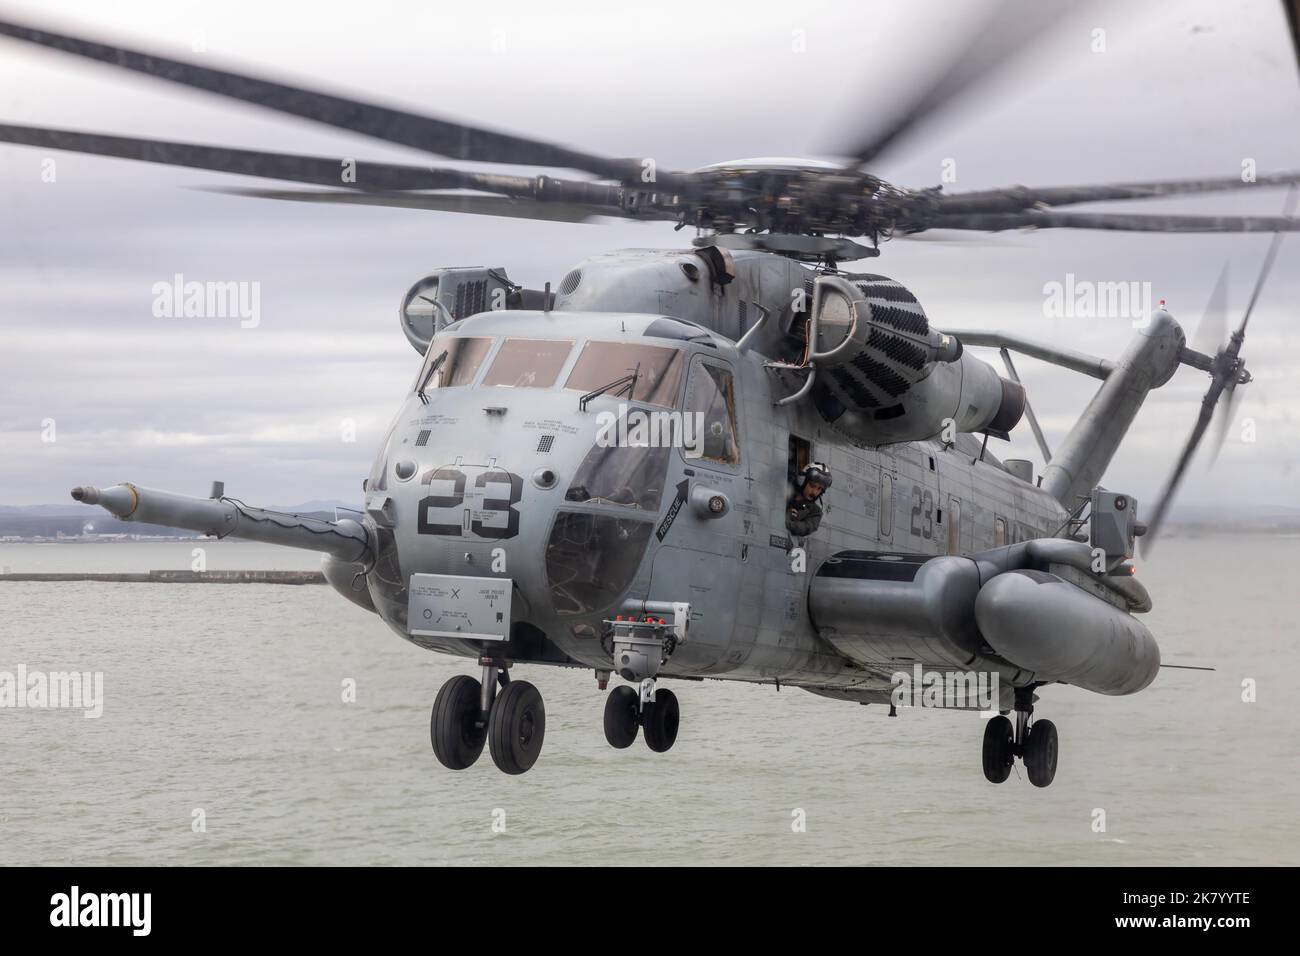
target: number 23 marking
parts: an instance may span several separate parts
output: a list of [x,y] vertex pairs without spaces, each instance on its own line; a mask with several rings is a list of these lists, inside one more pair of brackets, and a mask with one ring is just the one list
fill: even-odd
[[911,515],[912,519],[910,529],[912,535],[918,535],[926,539],[932,538],[933,530],[933,500],[932,493],[928,490],[922,491],[921,487],[914,485],[913,490]]
[[[518,535],[520,514],[516,507],[522,496],[523,478],[511,473],[498,470],[480,473],[473,484],[477,488],[485,488],[489,484],[508,484],[509,498],[483,498],[481,510],[507,515],[506,527],[487,526],[481,518],[472,518],[469,530],[478,537],[492,539],[507,539]],[[418,530],[419,534],[463,536],[462,523],[449,524],[430,521],[427,514],[430,508],[454,508],[463,505],[467,477],[459,469],[441,468],[427,473],[421,481],[427,485],[438,480],[453,482],[452,494],[430,494],[420,500],[418,508]]]

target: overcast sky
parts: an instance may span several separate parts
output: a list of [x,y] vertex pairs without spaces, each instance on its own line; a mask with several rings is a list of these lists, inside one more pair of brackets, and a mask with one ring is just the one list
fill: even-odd
[[[681,247],[689,238],[662,224],[559,225],[416,211],[271,203],[207,193],[192,187],[251,184],[245,178],[0,145],[0,505],[63,502],[71,485],[123,481],[203,495],[214,478],[250,504],[359,498],[361,480],[419,360],[397,327],[396,308],[407,286],[439,265],[497,264],[530,287],[557,280],[581,258],[612,247]],[[126,41],[182,58],[254,71],[619,156],[653,156],[661,168],[686,168],[747,155],[835,156],[929,64],[963,43],[979,6],[940,2],[563,4],[525,3],[69,3],[3,3],[14,18]],[[899,186],[938,184],[947,159],[957,175],[949,190],[1239,174],[1246,158],[1262,173],[1300,167],[1300,82],[1277,0],[1094,5],[1058,24],[1030,53],[960,98],[872,169]],[[961,243],[894,241],[871,267],[909,285],[939,328],[999,327],[1113,358],[1133,333],[1129,319],[1046,318],[1043,286],[1072,274],[1085,281],[1147,281],[1191,333],[1225,261],[1234,268],[1229,315],[1242,310],[1269,237],[1126,235],[1065,231],[980,235]],[[420,163],[436,159],[0,39],[0,120],[239,146]],[[1300,236],[1288,241],[1251,324],[1244,354],[1255,376],[1216,468],[1194,465],[1181,501],[1292,504],[1299,449]],[[1150,502],[1190,428],[1209,378],[1188,368],[1152,397],[1104,481]],[[239,320],[155,318],[153,287],[179,273],[192,280],[260,283],[260,325],[241,329]],[[1058,445],[1096,382],[1021,358],[1019,365],[1051,444]],[[1284,191],[1261,189],[1199,199],[1123,204],[1126,210],[1278,213]],[[1010,447],[994,441],[998,454],[1040,458],[1025,425]],[[1255,443],[1239,440],[1245,418],[1255,422]],[[343,421],[355,421],[356,441],[343,441]]]

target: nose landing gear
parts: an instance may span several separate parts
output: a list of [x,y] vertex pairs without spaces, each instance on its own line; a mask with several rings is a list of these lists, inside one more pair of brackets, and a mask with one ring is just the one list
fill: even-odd
[[984,776],[992,783],[1004,783],[1008,778],[1016,757],[1022,757],[1031,785],[1044,789],[1053,782],[1057,766],[1059,747],[1057,730],[1050,720],[1032,721],[1034,686],[1015,689],[1015,725],[1006,716],[998,715],[989,720],[985,728],[982,751]]
[[522,774],[532,767],[540,754],[545,734],[545,708],[540,692],[528,681],[510,681],[507,662],[483,657],[481,680],[462,675],[450,679],[439,691],[431,714],[431,742],[436,757],[447,768],[455,770],[467,769],[479,758],[486,742],[497,768],[511,775]]
[[604,734],[609,744],[618,749],[625,749],[631,746],[638,735],[640,724],[640,704],[638,692],[628,685],[620,685],[611,690],[606,700],[603,719]]
[[[462,770],[474,765],[486,745],[498,769],[514,776],[529,771],[539,757],[545,737],[546,712],[541,694],[532,683],[510,680],[508,661],[489,655],[480,656],[481,678],[459,675],[446,682],[438,693],[431,712],[430,737],[435,756],[447,769]],[[653,752],[665,752],[675,744],[680,723],[680,708],[675,693],[657,689],[655,676],[679,644],[687,639],[691,607],[686,603],[635,601],[624,607],[639,617],[619,615],[615,621],[606,621],[606,647],[620,676],[632,684],[616,687],[605,700],[604,727],[607,742],[619,749],[630,747],[640,732]],[[603,691],[611,671],[597,669],[597,684]]]
[[439,691],[432,709],[430,734],[433,750],[438,760],[448,769],[461,770],[470,767],[480,756],[487,738],[486,722],[481,721],[480,700],[480,682],[467,675],[458,675],[445,683]]
[[652,751],[659,753],[665,752],[671,748],[676,741],[680,720],[680,708],[675,694],[668,690],[658,690],[651,701],[642,707],[642,723],[646,743]]
[[[655,752],[666,752],[675,744],[680,722],[680,706],[673,691],[657,689],[655,676],[679,643],[678,630],[661,618],[625,619],[620,618],[606,624],[610,627],[611,654],[615,668],[626,681],[639,683],[639,691],[628,685],[621,685],[610,692],[606,702],[603,722],[606,739],[614,748],[625,749],[633,743],[639,730],[643,730],[647,745]],[[690,613],[684,609],[680,614],[684,617]]]
[[[647,745],[654,752],[662,753],[670,749],[676,741],[680,720],[680,706],[675,694],[668,690],[655,690],[653,679],[646,679],[641,693],[627,685],[620,685],[610,692],[606,700],[603,725],[607,743],[618,749],[625,749],[631,746],[642,728]],[[641,700],[645,693],[650,693],[650,700]]]

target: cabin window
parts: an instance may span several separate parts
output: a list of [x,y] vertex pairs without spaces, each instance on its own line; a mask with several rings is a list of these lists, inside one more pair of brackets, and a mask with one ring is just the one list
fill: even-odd
[[[586,393],[611,386],[605,394],[612,397],[670,407],[675,407],[682,375],[682,354],[679,349],[647,345],[592,341],[585,345],[564,387]],[[629,380],[621,385],[613,384],[624,378]]]
[[788,452],[787,477],[790,484],[794,484],[800,471],[812,461],[811,445],[808,440],[791,434],[788,440]]
[[468,385],[472,382],[492,343],[492,339],[485,337],[445,337],[432,340],[426,355],[416,387],[417,391]]
[[740,459],[736,422],[734,381],[731,371],[705,361],[694,366],[688,386],[685,406],[687,413],[698,413],[703,416],[702,459],[728,465],[736,465]]
[[573,342],[561,340],[544,340],[509,338],[502,345],[488,370],[482,384],[488,386],[535,388],[549,388],[555,384],[560,370],[569,356]]
[[892,535],[893,511],[893,477],[889,474],[881,474],[881,489],[879,515],[880,534],[883,539]]
[[999,516],[995,516],[994,529],[994,547],[1001,547],[1007,545],[1007,524],[1005,519]]
[[961,501],[953,496],[950,500],[948,512],[948,540],[947,553],[951,555],[957,555],[961,553]]

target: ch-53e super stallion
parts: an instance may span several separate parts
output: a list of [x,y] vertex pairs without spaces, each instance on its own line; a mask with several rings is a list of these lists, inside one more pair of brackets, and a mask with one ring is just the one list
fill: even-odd
[[[1275,233],[1297,229],[1289,216],[1220,217],[1059,211],[1075,203],[1241,188],[1239,178],[949,194],[892,187],[863,168],[976,69],[953,67],[842,166],[782,160],[733,162],[690,172],[655,171],[649,161],[621,160],[2,21],[2,35],[455,159],[584,170],[597,180],[530,177],[281,154],[25,126],[0,126],[1,141],[327,186],[329,190],[228,190],[267,198],[372,204],[568,221],[600,216],[671,221],[700,230],[691,249],[616,251],[580,262],[553,291],[522,289],[500,267],[440,269],[414,285],[401,304],[401,329],[424,359],[364,481],[364,511],[333,521],[250,508],[215,484],[210,498],[186,497],[126,483],[71,492],[121,518],[321,551],[328,583],[417,646],[478,662],[478,676],[457,675],[439,690],[430,717],[432,749],[447,768],[467,769],[487,745],[497,767],[513,775],[530,769],[542,751],[546,712],[537,688],[512,676],[518,664],[587,668],[609,692],[603,722],[609,744],[624,749],[641,733],[652,751],[669,751],[679,733],[679,699],[665,684],[709,678],[778,684],[849,702],[892,704],[900,673],[941,674],[945,695],[993,677],[982,755],[986,778],[1002,783],[1020,757],[1033,784],[1047,787],[1057,770],[1058,735],[1050,720],[1032,720],[1038,689],[1064,682],[1105,695],[1133,694],[1151,683],[1161,665],[1157,642],[1138,618],[1152,603],[1133,573],[1134,536],[1153,533],[1222,396],[1251,380],[1240,354],[1247,320],[1211,354],[1191,348],[1171,314],[1158,309],[1117,359],[1100,358],[998,332],[941,332],[906,287],[877,273],[844,271],[841,264],[877,255],[880,240],[935,229],[1068,228]],[[1183,364],[1212,376],[1194,431],[1150,522],[1141,524],[1133,497],[1098,486],[1144,399]],[[1098,379],[1100,387],[1058,449],[1049,451],[1015,372],[1013,351]],[[814,533],[792,536],[787,521],[791,482],[812,463],[833,482]],[[989,436],[1005,437],[1027,417],[1046,463],[1036,477],[1030,461],[1000,461],[986,450]],[[1000,349],[1005,376],[965,347]],[[1296,183],[1296,173],[1261,178],[1255,187]],[[991,26],[983,57],[1004,34]]]

